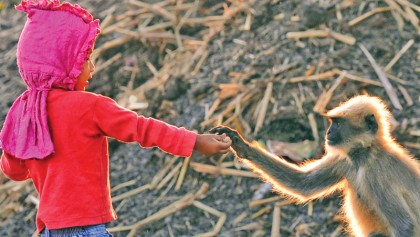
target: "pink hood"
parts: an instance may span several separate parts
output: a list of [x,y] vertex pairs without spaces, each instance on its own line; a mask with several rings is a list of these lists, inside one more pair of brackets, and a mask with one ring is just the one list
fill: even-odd
[[78,77],[82,71],[89,49],[93,49],[96,37],[100,33],[99,26],[99,20],[94,20],[89,12],[78,5],[65,2],[61,4],[58,0],[23,0],[20,5],[16,6],[17,10],[27,13],[27,20],[19,39],[17,47],[17,63],[21,77],[29,88],[20,96],[16,100],[8,113],[0,135],[0,148],[17,158],[24,159],[36,158],[41,159],[55,153],[47,121],[46,100],[49,91],[53,88],[60,88],[66,90],[74,90]]

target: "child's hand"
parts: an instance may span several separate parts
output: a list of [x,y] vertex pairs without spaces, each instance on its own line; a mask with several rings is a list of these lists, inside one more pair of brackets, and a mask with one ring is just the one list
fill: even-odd
[[214,155],[218,153],[226,153],[228,152],[232,142],[230,138],[226,136],[226,134],[217,135],[215,134],[198,134],[194,148],[196,150],[206,156],[210,156]]
[[252,153],[253,148],[251,148],[249,142],[248,142],[234,129],[224,126],[218,126],[214,128],[212,128],[209,132],[209,133],[216,134],[225,134],[230,138],[232,142],[231,146],[232,148],[235,152],[238,157],[250,159],[253,156],[248,154]]

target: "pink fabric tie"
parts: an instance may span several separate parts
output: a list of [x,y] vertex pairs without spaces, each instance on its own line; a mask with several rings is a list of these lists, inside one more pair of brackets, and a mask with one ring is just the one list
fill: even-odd
[[47,98],[49,90],[53,88],[60,88],[66,90],[74,90],[77,79],[83,69],[89,49],[93,49],[96,37],[100,33],[99,26],[99,20],[94,20],[90,13],[76,4],[72,4],[65,2],[61,4],[58,0],[49,1],[45,0],[23,0],[20,5],[16,6],[17,10],[27,13],[28,18],[20,36],[17,48],[17,62],[20,74],[29,88],[22,95],[18,97],[8,112],[4,125],[0,134],[0,148],[17,158],[24,159],[38,158],[43,159],[54,153],[54,147],[48,125],[47,116]]

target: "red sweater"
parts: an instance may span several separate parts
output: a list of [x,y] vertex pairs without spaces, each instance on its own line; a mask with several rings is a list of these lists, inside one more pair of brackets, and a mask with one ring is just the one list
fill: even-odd
[[17,159],[4,152],[1,161],[1,169],[11,179],[20,181],[31,178],[39,195],[40,201],[36,220],[38,233],[46,226],[50,229],[54,229],[97,224],[109,222],[117,218],[112,206],[110,193],[108,148],[107,137],[112,137],[124,142],[137,142],[143,147],[158,147],[164,151],[178,156],[191,156],[196,139],[196,134],[183,128],[178,128],[158,120],[137,115],[136,113],[118,106],[112,99],[91,93],[74,91],[52,90],[49,94],[47,101],[47,110],[50,129],[56,153],[42,160],[25,160]]

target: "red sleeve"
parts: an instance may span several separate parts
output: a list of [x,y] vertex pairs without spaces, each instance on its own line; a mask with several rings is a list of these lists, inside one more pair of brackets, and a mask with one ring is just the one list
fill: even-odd
[[9,178],[16,181],[22,181],[30,178],[29,170],[27,168],[25,164],[25,160],[19,159],[16,158],[10,155],[5,152],[4,151],[1,157],[0,166],[0,167],[4,174]]
[[184,128],[179,128],[156,119],[139,116],[134,112],[120,106],[114,101],[107,97],[99,96],[95,104],[94,111],[94,121],[102,134],[124,142],[137,142],[143,147],[157,147],[166,152],[174,155],[185,156],[191,156],[196,140],[196,133],[195,133]]

